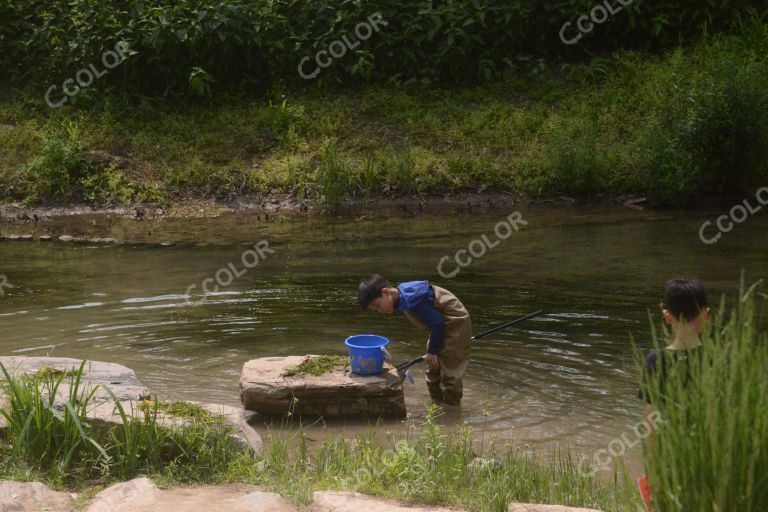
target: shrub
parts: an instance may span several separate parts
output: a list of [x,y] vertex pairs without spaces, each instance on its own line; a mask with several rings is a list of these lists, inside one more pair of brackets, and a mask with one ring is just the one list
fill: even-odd
[[551,121],[543,136],[547,143],[542,148],[543,153],[540,157],[540,173],[529,186],[529,192],[548,196],[562,194],[587,195],[605,189],[607,184],[600,182],[606,174],[603,154],[598,142],[597,122],[588,115],[573,114],[573,117],[561,118]]
[[176,93],[209,96],[218,88],[264,89],[279,81],[306,82],[298,77],[297,66],[303,57],[311,57],[341,37],[353,38],[356,25],[378,11],[388,24],[319,74],[317,81],[335,83],[348,80],[430,84],[446,81],[480,81],[509,76],[520,69],[541,70],[547,57],[582,56],[609,49],[628,48],[657,49],[700,36],[702,32],[729,31],[750,13],[768,10],[767,0],[741,0],[703,3],[695,0],[657,1],[652,6],[634,1],[575,45],[565,46],[558,35],[563,24],[589,12],[597,4],[592,0],[572,0],[544,3],[534,0],[419,0],[408,2],[397,0],[344,1],[336,0],[227,0],[219,2],[208,0],[132,0],[126,3],[110,0],[54,3],[24,0],[0,3],[0,18],[14,21],[0,24],[0,69],[21,85],[59,83],[90,63],[99,66],[102,54],[124,40],[135,53],[127,62],[116,67],[91,87],[113,86],[158,94]]
[[645,138],[642,144],[648,188],[652,195],[662,202],[670,204],[681,203],[702,194],[732,195],[763,184],[768,177],[768,67],[765,63],[740,53],[721,51],[712,52],[712,58],[702,64],[700,73],[692,73],[689,63],[677,59],[668,78],[660,85]]

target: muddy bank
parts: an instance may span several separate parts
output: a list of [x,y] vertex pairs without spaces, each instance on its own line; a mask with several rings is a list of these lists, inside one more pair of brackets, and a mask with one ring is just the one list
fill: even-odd
[[230,202],[194,200],[167,206],[145,206],[102,208],[79,205],[29,207],[19,204],[0,205],[0,243],[43,242],[61,244],[109,245],[122,244],[148,244],[164,246],[252,243],[251,239],[277,227],[284,222],[305,221],[315,224],[342,222],[376,222],[388,220],[422,218],[436,224],[450,217],[506,214],[512,211],[547,210],[552,223],[577,211],[591,219],[597,211],[614,217],[667,215],[645,209],[646,199],[626,196],[614,198],[602,197],[588,203],[566,197],[536,201],[517,198],[506,194],[477,194],[451,197],[429,197],[382,198],[356,202],[335,210],[305,204],[290,197],[274,197],[267,199],[243,198]]
[[587,199],[580,199],[564,196],[546,199],[532,199],[504,193],[431,196],[380,197],[351,201],[339,207],[332,208],[316,203],[299,199],[290,194],[261,197],[242,196],[229,201],[195,199],[178,201],[168,205],[148,205],[98,206],[83,204],[28,206],[18,203],[0,204],[0,224],[48,222],[50,218],[87,215],[107,215],[139,220],[165,218],[210,218],[229,213],[245,212],[270,216],[291,216],[314,215],[344,217],[360,215],[371,216],[414,216],[424,213],[435,214],[454,213],[479,213],[508,208],[515,205],[620,206],[640,210],[650,205],[644,197],[629,195],[614,196],[600,195]]

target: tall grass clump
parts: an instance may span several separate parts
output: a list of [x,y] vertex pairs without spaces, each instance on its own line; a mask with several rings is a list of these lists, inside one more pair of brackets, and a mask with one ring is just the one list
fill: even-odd
[[0,383],[8,405],[0,409],[0,413],[7,423],[7,428],[0,430],[0,454],[5,467],[38,475],[56,484],[94,481],[126,480],[141,474],[159,474],[179,481],[208,481],[238,455],[229,436],[229,427],[222,422],[192,417],[184,424],[163,424],[158,416],[159,405],[151,400],[139,411],[126,411],[122,403],[109,391],[120,419],[116,424],[95,419],[88,414],[95,405],[96,387],[88,389],[83,378],[85,362],[74,372],[40,372],[27,376],[16,377],[0,364],[3,379]]
[[689,357],[687,364],[668,365],[665,380],[652,378],[643,383],[658,416],[655,434],[644,445],[644,461],[653,492],[654,510],[662,512],[683,511],[755,512],[764,510],[768,500],[768,366],[768,339],[759,306],[760,296],[754,284],[748,291],[742,286],[737,302],[728,315],[723,301],[702,336],[701,357]]

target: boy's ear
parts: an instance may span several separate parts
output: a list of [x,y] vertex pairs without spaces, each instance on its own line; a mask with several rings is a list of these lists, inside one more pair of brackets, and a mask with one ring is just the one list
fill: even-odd
[[667,325],[672,325],[674,318],[670,311],[667,309],[663,309],[662,312],[665,321]]

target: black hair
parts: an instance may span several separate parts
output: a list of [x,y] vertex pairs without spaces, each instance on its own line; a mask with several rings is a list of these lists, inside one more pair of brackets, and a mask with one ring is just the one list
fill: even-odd
[[664,307],[678,320],[681,316],[687,321],[693,321],[708,305],[706,294],[703,284],[699,281],[694,279],[690,280],[684,279],[672,279],[667,282],[665,288],[665,296]]
[[363,279],[359,286],[359,303],[363,309],[367,309],[371,302],[382,295],[381,290],[384,288],[391,288],[391,283],[381,276],[377,274],[373,274]]

